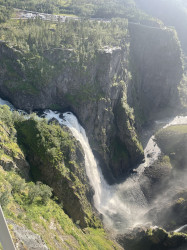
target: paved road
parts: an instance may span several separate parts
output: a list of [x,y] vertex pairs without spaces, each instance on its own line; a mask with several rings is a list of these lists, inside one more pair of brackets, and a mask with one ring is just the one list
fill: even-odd
[[0,207],[0,241],[3,247],[3,250],[15,250],[15,248],[10,234],[8,228],[3,212],[1,206]]

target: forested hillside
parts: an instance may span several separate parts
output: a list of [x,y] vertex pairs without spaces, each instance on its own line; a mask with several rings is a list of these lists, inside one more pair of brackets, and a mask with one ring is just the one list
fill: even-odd
[[106,1],[102,0],[101,1],[95,0],[59,0],[54,2],[53,0],[44,0],[40,1],[32,0],[25,1],[17,0],[0,0],[0,4],[4,6],[17,8],[53,14],[58,14],[73,15],[83,17],[107,18],[113,18],[117,17],[135,19],[144,18],[145,14],[137,8],[133,0],[110,0]]

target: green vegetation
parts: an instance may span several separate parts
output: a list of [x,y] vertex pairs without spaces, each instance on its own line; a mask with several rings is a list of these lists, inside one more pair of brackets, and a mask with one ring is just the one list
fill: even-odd
[[182,143],[183,140],[186,140],[187,134],[187,125],[173,125],[166,128],[159,130],[156,134],[156,138],[158,142],[160,147],[163,149],[166,154],[172,153],[172,151],[178,144]]
[[[29,229],[38,234],[42,236],[42,238],[50,249],[56,249],[56,239],[58,239],[59,248],[64,249],[68,249],[69,247],[73,247],[76,249],[112,249],[117,248],[113,242],[107,239],[107,237],[103,229],[95,229],[87,228],[84,232],[75,225],[72,221],[64,212],[61,206],[57,204],[56,199],[54,200],[50,199],[45,203],[42,202],[42,198],[40,194],[43,184],[38,185],[32,182],[26,183],[24,189],[12,193],[12,186],[9,181],[10,179],[14,178],[17,182],[24,181],[19,175],[14,172],[6,172],[0,166],[0,181],[1,179],[0,191],[5,189],[9,191],[8,205],[4,206],[5,217],[11,219],[19,225],[25,225]],[[31,202],[29,192],[31,186],[35,189],[40,186],[34,200]]]
[[47,164],[52,164],[62,172],[65,173],[69,171],[65,165],[68,165],[69,162],[67,158],[67,152],[71,152],[75,150],[74,142],[73,138],[71,138],[67,132],[63,131],[59,125],[54,124],[48,125],[45,119],[39,120],[34,117],[28,120],[20,121],[16,121],[15,125],[18,132],[18,142],[23,146],[26,153],[28,157],[32,157],[34,155],[39,157],[41,161],[43,161]]
[[0,23],[7,21],[11,16],[12,12],[12,8],[3,6],[0,5]]
[[55,23],[45,22],[39,19],[34,20],[10,20],[6,23],[0,25],[1,34],[0,38],[21,51],[25,53],[42,54],[45,50],[57,48],[66,49],[73,49],[77,53],[79,53],[79,60],[91,57],[91,53],[94,53],[98,49],[104,46],[119,46],[122,40],[125,40],[127,36],[127,19],[115,19],[110,23],[106,22],[88,21],[84,20],[80,21],[72,20],[62,23]]
[[[35,116],[31,116],[30,119],[20,121],[19,117],[15,121],[15,125],[17,132],[18,142],[23,148],[31,167],[31,172],[35,180],[44,181],[49,184],[50,184],[53,189],[55,194],[64,205],[64,207],[69,215],[75,220],[80,220],[80,225],[83,227],[90,225],[96,227],[100,227],[101,225],[100,221],[93,213],[92,207],[88,201],[87,196],[89,189],[85,175],[84,162],[81,162],[77,156],[77,154],[82,154],[76,140],[71,136],[69,132],[54,123],[48,125],[46,119],[39,119]],[[32,202],[34,193],[29,195]],[[51,191],[44,189],[45,192],[49,193]],[[45,197],[42,199],[45,204]],[[63,189],[67,191],[63,193]],[[35,192],[34,188],[32,192]]]
[[[75,140],[71,137],[67,131],[61,129],[59,125],[53,124],[48,125],[44,119],[39,119],[34,115],[26,119],[21,115],[16,112],[11,112],[7,106],[0,106],[0,143],[1,147],[0,162],[0,203],[5,213],[6,218],[12,219],[17,225],[25,225],[27,228],[40,235],[50,249],[56,249],[57,243],[59,249],[66,249],[70,248],[79,249],[118,249],[117,245],[108,239],[106,234],[102,228],[92,229],[94,228],[87,228],[83,231],[76,225],[72,221],[64,212],[63,207],[66,207],[66,202],[63,203],[62,199],[52,196],[52,189],[47,185],[40,182],[27,181],[25,178],[20,176],[15,164],[19,167],[18,160],[18,155],[23,162],[25,153],[31,163],[31,157],[36,158],[36,162],[32,161],[33,164],[39,161],[44,163],[45,170],[49,172],[49,176],[54,173],[53,168],[60,169],[61,175],[58,172],[58,177],[53,181],[58,182],[62,182],[66,181],[64,186],[59,187],[64,195],[69,197],[68,188],[71,188],[67,181],[71,183],[72,189],[82,200],[85,195],[86,184],[81,184],[83,173],[80,164],[70,161],[69,157],[76,149],[76,145]],[[3,160],[5,156],[15,163],[11,169],[7,169],[8,163]],[[83,203],[86,203],[87,208],[86,213],[93,217],[91,210],[88,207],[88,201],[84,198]],[[24,154],[18,143],[19,141],[24,149]],[[95,220],[95,227],[98,222]],[[22,138],[19,137],[22,132]],[[71,195],[70,199],[74,199]],[[50,168],[51,164],[54,167]]]
[[[94,64],[96,59],[98,50],[103,48],[105,46],[126,46],[124,42],[127,38],[127,20],[114,20],[110,23],[91,21],[77,21],[73,20],[63,23],[50,23],[39,20],[29,20],[25,21],[21,20],[12,20],[0,25],[0,40],[6,41],[6,45],[4,45],[8,51],[12,51],[11,53],[2,55],[3,60],[1,60],[0,65],[5,71],[7,75],[6,80],[4,83],[13,94],[17,90],[26,92],[35,95],[40,91],[42,87],[48,85],[52,79],[56,78],[61,72],[66,71],[67,68],[71,68],[75,74],[89,75],[88,66]],[[85,93],[81,92],[81,96],[91,91],[89,83],[87,89],[84,83],[83,88]]]
[[121,101],[122,107],[121,107],[123,110],[126,117],[127,117],[125,126],[126,128],[126,130],[129,135],[130,139],[134,144],[136,146],[136,150],[140,152],[140,154],[144,155],[143,147],[138,139],[136,132],[136,130],[134,128],[135,121],[134,112],[133,108],[132,108],[128,105],[127,98],[126,89],[124,89],[123,97]]

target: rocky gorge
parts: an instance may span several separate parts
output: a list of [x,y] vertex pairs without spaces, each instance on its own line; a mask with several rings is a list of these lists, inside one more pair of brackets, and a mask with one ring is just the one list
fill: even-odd
[[[186,157],[185,153],[186,137],[186,121],[173,124],[165,117],[172,117],[184,110],[181,100],[180,91],[184,78],[184,71],[181,47],[175,29],[167,26],[157,20],[136,22],[127,20],[119,26],[119,21],[108,23],[102,20],[101,24],[89,20],[82,25],[93,29],[92,25],[112,25],[116,40],[119,34],[115,32],[115,27],[123,29],[123,36],[120,42],[98,47],[88,56],[82,46],[78,52],[75,48],[53,47],[44,49],[35,55],[34,47],[31,54],[8,41],[0,41],[0,96],[12,103],[17,110],[21,109],[30,113],[34,111],[47,118],[49,114],[48,122],[34,115],[22,115],[4,108],[0,112],[2,124],[2,152],[0,162],[2,169],[3,183],[7,183],[6,171],[14,171],[27,181],[34,180],[37,190],[44,188],[46,183],[53,191],[54,201],[50,200],[51,207],[44,212],[51,214],[54,206],[57,216],[61,212],[56,208],[57,204],[73,220],[74,226],[62,215],[55,217],[54,221],[42,212],[39,218],[30,211],[43,202],[42,190],[33,200],[29,195],[31,185],[27,183],[24,190],[15,189],[13,184],[9,185],[12,199],[11,207],[16,215],[12,224],[18,239],[20,228],[14,224],[22,223],[32,231],[36,227],[36,233],[40,234],[41,223],[45,229],[44,241],[53,249],[72,248],[93,249],[96,231],[103,229],[102,220],[124,249],[130,250],[141,249],[185,249],[187,240],[185,233],[171,232],[186,224]],[[67,110],[71,118],[76,116],[79,132],[85,128],[84,137],[90,147],[89,156],[97,164],[86,163],[86,146],[74,134],[68,124]],[[100,239],[101,249],[121,249],[119,245],[114,241],[105,247]],[[87,238],[90,233],[91,244],[81,235],[82,229]],[[34,220],[29,225],[27,215],[33,214]],[[5,37],[9,26],[0,28]],[[75,22],[63,25],[77,27],[79,20]],[[54,26],[47,27],[47,32],[55,33]],[[49,240],[54,227],[55,239]],[[91,38],[81,36],[85,44]],[[64,220],[68,221],[68,228],[64,228]],[[33,37],[29,35],[27,43],[31,42]],[[72,227],[76,232],[69,236]],[[91,233],[87,227],[97,230]],[[88,167],[92,167],[90,176],[88,172]],[[7,212],[7,216],[11,219],[13,215]],[[4,185],[0,190],[4,194]],[[94,198],[99,196],[99,202]],[[27,249],[32,249],[29,243]],[[23,228],[27,235],[27,229]],[[50,235],[46,228],[50,229]],[[99,245],[94,249],[100,249]],[[11,145],[7,144],[10,139]],[[111,221],[111,225],[106,224]]]

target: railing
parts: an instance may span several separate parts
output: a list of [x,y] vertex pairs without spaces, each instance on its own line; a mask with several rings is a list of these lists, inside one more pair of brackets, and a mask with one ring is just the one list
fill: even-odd
[[7,225],[6,220],[4,216],[3,211],[0,205],[0,243],[2,244],[3,250],[13,250],[17,249],[15,247],[11,236]]

